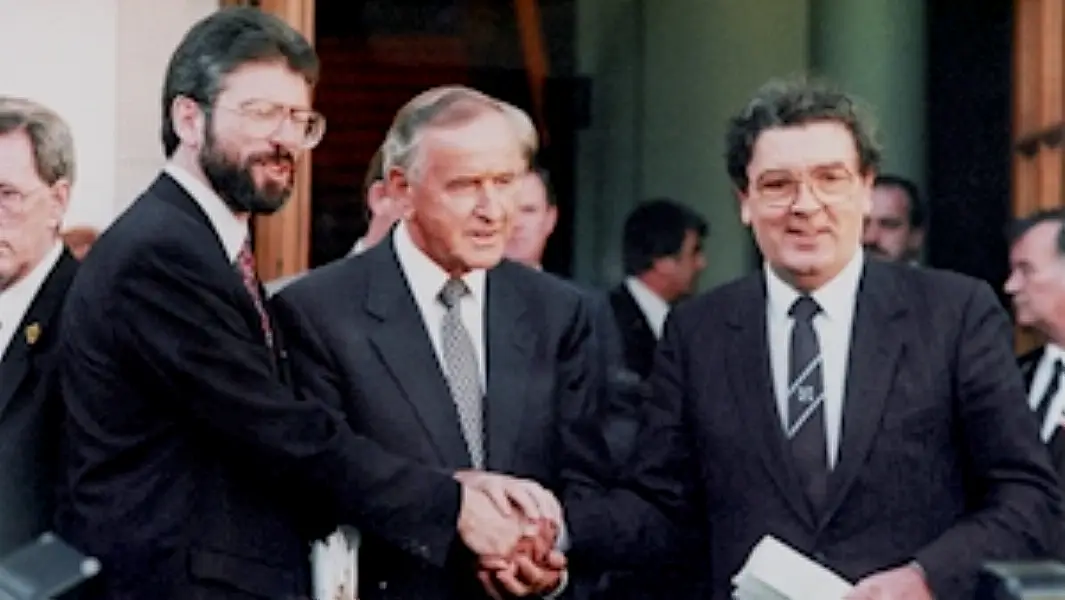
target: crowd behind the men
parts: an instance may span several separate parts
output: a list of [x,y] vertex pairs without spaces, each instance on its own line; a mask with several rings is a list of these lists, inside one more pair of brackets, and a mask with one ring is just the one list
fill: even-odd
[[680,201],[653,197],[630,211],[621,234],[624,280],[604,293],[541,271],[544,249],[559,217],[549,174],[537,165],[537,130],[523,110],[463,86],[424,91],[401,108],[365,176],[361,194],[369,226],[347,257],[295,277],[260,284],[249,237],[249,217],[278,211],[291,194],[298,160],[324,135],[325,119],[310,106],[318,59],[301,34],[254,8],[220,10],[189,30],[168,65],[161,103],[166,166],[156,180],[101,236],[82,231],[64,242],[59,230],[75,178],[73,139],[61,116],[30,100],[0,96],[0,555],[51,529],[103,563],[103,572],[78,591],[86,599],[354,598],[460,599],[525,596],[589,598],[731,598],[731,579],[759,538],[772,534],[854,582],[853,599],[970,598],[979,566],[992,559],[1065,558],[1061,484],[1065,455],[1065,213],[1049,210],[1018,221],[1010,231],[1010,293],[1017,323],[1040,333],[1046,344],[1016,361],[1007,315],[986,283],[920,266],[928,209],[912,181],[879,172],[879,147],[853,98],[824,84],[794,78],[767,83],[729,123],[725,157],[741,220],[754,234],[765,268],[696,296],[710,224]]

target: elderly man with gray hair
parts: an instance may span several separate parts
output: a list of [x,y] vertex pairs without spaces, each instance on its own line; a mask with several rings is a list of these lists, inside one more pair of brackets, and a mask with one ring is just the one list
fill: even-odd
[[[401,108],[392,126],[384,159],[387,195],[406,204],[407,212],[387,239],[367,251],[320,268],[288,286],[273,301],[284,325],[294,380],[301,395],[327,402],[345,415],[353,429],[391,451],[461,482],[462,497],[427,496],[417,509],[397,501],[410,494],[402,481],[381,484],[369,500],[376,506],[366,514],[387,514],[399,521],[429,516],[432,524],[420,533],[421,544],[399,544],[387,538],[372,518],[350,523],[363,533],[359,555],[359,598],[478,599],[500,592],[520,596],[553,594],[565,586],[565,536],[561,503],[561,468],[591,462],[572,456],[577,420],[594,412],[594,342],[585,297],[568,283],[503,258],[519,191],[528,170],[528,146],[507,105],[473,89],[453,86],[426,91]],[[476,526],[486,524],[508,535],[508,545],[490,553],[477,550]],[[390,466],[382,463],[382,482]]]
[[75,173],[73,140],[68,125],[54,111],[27,99],[0,96],[0,358],[0,468],[0,555],[5,554],[49,528],[53,511],[61,407],[52,368],[60,334],[58,314],[78,264],[60,240],[60,230]]

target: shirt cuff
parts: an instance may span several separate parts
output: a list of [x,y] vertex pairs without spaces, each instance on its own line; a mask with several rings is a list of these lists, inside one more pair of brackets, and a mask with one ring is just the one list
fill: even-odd
[[561,575],[559,583],[557,587],[549,593],[542,596],[543,600],[553,600],[559,597],[567,588],[569,581],[568,570],[564,570]]
[[564,554],[570,549],[571,543],[566,524],[564,518],[560,524],[559,533],[556,540],[555,549]]

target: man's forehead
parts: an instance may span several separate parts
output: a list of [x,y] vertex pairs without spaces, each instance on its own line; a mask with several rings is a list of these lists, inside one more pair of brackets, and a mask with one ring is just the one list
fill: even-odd
[[25,179],[36,177],[37,173],[32,144],[28,136],[24,130],[18,129],[0,135],[0,184],[13,184],[26,183]]
[[849,166],[857,160],[857,145],[850,131],[844,124],[833,121],[819,121],[805,124],[770,128],[760,133],[753,147],[751,166],[758,170],[806,168],[843,164]]

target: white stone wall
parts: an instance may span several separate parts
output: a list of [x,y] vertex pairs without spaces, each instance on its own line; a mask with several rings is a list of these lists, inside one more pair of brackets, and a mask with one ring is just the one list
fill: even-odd
[[188,26],[218,7],[218,0],[0,0],[0,17],[4,22],[4,35],[0,36],[0,94],[25,96],[42,102],[60,113],[70,122],[75,140],[78,172],[66,224],[106,227],[152,178],[163,162],[159,139],[161,90],[166,61]]

